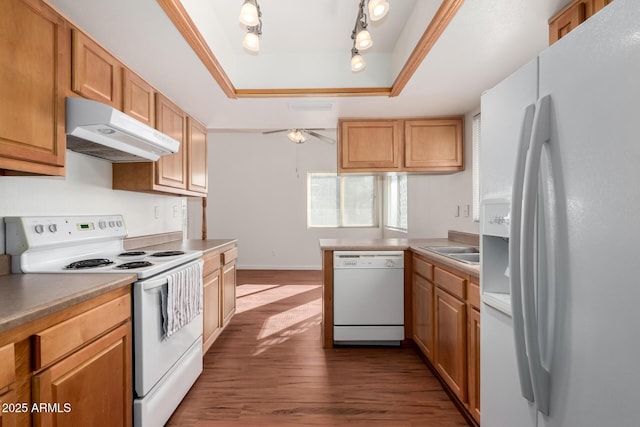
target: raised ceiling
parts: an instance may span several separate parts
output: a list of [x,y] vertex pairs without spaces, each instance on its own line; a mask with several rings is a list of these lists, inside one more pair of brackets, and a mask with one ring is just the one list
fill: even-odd
[[231,1],[205,2],[198,0],[157,0],[229,97],[257,97],[327,95],[349,96],[374,95],[398,95],[462,4],[462,0],[397,0],[393,2],[390,12],[380,21],[369,21],[368,29],[374,41],[373,47],[361,52],[367,64],[365,69],[354,74],[350,67],[352,42],[351,35],[359,10],[359,1],[321,0],[260,0],[263,36],[259,53],[249,52],[242,48],[241,41],[247,30],[238,20],[240,2]]

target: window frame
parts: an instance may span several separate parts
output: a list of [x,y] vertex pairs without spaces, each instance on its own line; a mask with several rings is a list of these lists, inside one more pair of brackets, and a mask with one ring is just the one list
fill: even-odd
[[[384,207],[384,228],[388,230],[396,231],[406,233],[408,233],[408,175],[389,175],[385,176],[384,189],[385,190],[384,195],[385,200]],[[404,178],[406,181],[407,191],[406,210],[405,212],[406,216],[405,220],[406,228],[399,226],[389,225],[391,202],[392,202],[390,192],[391,184],[390,182],[392,178]],[[399,202],[397,208],[398,212],[396,213],[400,216],[401,206]],[[398,192],[398,201],[400,197],[400,192]],[[399,187],[399,181],[398,184]]]

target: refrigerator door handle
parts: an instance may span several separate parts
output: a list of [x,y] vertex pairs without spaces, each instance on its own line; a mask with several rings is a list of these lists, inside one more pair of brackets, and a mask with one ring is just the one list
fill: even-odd
[[[541,160],[543,144],[550,140],[550,96],[546,95],[537,101],[530,146],[526,164],[524,182],[522,205],[521,256],[521,276],[523,295],[523,300],[525,331],[525,337],[534,395],[537,409],[545,415],[549,415],[550,387],[550,373],[543,365],[539,339],[538,316],[536,312],[535,275],[535,264],[536,208]],[[546,316],[546,309],[543,303],[538,305],[540,317]]]
[[522,288],[520,267],[521,259],[520,249],[522,202],[526,160],[530,142],[535,111],[535,107],[532,103],[525,108],[520,133],[512,191],[510,218],[509,260],[512,316],[517,365],[522,396],[530,402],[534,402],[534,397],[525,342],[525,329],[523,315]]

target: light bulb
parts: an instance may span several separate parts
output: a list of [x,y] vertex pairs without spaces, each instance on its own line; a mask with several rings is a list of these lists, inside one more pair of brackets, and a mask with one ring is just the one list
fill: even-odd
[[363,29],[357,34],[355,44],[356,42],[356,48],[359,50],[365,50],[372,46],[373,43],[371,37],[370,33],[365,29]]
[[242,43],[242,46],[246,49],[253,52],[257,52],[259,51],[260,39],[258,35],[253,32],[248,32],[245,36]]
[[255,5],[249,2],[245,2],[242,6],[240,14],[239,19],[241,23],[247,26],[254,26],[258,25],[259,19],[258,13],[257,9]]
[[388,13],[389,9],[389,2],[385,0],[370,0],[368,4],[369,18],[373,21],[377,21],[381,19]]
[[356,53],[352,56],[351,63],[351,68],[352,72],[357,72],[361,71],[365,68],[366,64],[362,56]]
[[300,130],[295,129],[290,131],[287,135],[290,140],[295,143],[300,144],[306,141],[306,139],[303,134]]

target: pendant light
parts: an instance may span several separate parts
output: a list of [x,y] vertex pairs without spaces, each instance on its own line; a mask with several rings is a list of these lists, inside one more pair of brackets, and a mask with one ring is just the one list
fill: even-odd
[[356,48],[352,48],[351,68],[352,72],[359,72],[363,70],[366,66],[366,64],[363,57],[361,56]]
[[250,27],[258,25],[259,19],[259,13],[257,4],[257,0],[245,0],[241,8],[239,19],[242,24]]
[[386,0],[369,0],[368,4],[369,18],[373,21],[377,21],[383,18],[388,13],[389,9],[389,2]]
[[249,31],[246,34],[243,40],[242,45],[244,48],[252,52],[259,52],[260,42],[260,36],[256,29],[258,27],[251,27]]

